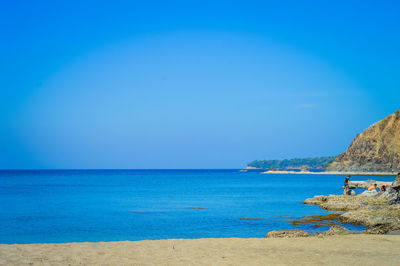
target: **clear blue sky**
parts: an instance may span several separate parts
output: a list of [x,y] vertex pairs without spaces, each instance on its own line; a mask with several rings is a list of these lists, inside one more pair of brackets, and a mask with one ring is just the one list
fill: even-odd
[[370,125],[399,109],[400,90],[400,1],[142,1],[70,1],[1,1],[0,6],[0,151],[0,169],[49,168],[238,168],[255,159],[267,159],[333,155],[343,152],[355,136]]

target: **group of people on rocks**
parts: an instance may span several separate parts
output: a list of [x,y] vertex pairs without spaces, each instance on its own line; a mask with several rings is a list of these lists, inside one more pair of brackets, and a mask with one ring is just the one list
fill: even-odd
[[[391,185],[383,184],[382,186],[378,187],[376,183],[373,183],[368,189],[368,191],[372,191],[385,192],[390,186]],[[349,184],[351,175],[348,175],[344,180],[344,184],[343,188],[344,188],[343,194],[346,195],[351,195],[350,186]],[[398,173],[397,176],[400,176],[400,173]]]
[[378,189],[378,192],[382,192],[386,191],[386,187],[387,187],[385,184],[380,187],[377,187],[377,186],[376,182],[375,184],[372,184],[368,189],[368,191],[376,191]]

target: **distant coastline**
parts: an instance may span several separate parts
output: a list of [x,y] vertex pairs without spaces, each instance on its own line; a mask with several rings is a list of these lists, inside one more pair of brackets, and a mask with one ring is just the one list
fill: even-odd
[[314,172],[306,171],[300,171],[280,170],[278,171],[267,171],[259,173],[261,174],[291,174],[306,175],[304,174],[311,175],[350,175],[371,176],[395,176],[396,174],[397,173],[389,172],[357,172],[343,171],[345,172],[333,171]]
[[247,169],[266,169],[279,170],[286,169],[284,170],[295,169],[325,169],[335,160],[336,156],[328,156],[326,157],[316,157],[300,158],[296,158],[280,160],[256,160],[251,162],[247,164]]

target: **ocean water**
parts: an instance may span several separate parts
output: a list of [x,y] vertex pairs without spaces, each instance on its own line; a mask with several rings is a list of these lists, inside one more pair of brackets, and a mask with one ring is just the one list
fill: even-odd
[[[299,228],[311,231],[323,231],[329,228],[306,225],[292,225],[291,221],[285,218],[286,215],[299,216],[321,215],[330,213],[315,206],[301,204],[304,199],[317,195],[340,194],[344,177],[327,175],[263,175],[256,172],[240,172],[236,170],[53,170],[45,171],[36,171],[0,171],[0,243],[60,243],[67,242],[136,240],[178,238],[264,237],[270,230]],[[365,180],[371,178],[377,180],[391,181],[394,177],[355,177],[351,180]],[[362,230],[361,226],[346,225],[349,229]],[[239,218],[262,218],[257,220],[243,220]]]

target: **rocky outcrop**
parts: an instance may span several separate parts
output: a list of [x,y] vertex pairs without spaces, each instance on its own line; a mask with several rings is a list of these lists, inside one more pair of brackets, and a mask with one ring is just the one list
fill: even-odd
[[337,195],[330,195],[328,196],[317,196],[313,198],[305,200],[304,204],[309,204],[318,205],[325,210],[342,212],[339,217],[338,220],[343,223],[347,223],[365,225],[367,229],[365,233],[381,234],[400,229],[400,204],[389,204],[389,198],[380,196],[370,197],[357,196]]
[[330,164],[327,170],[330,171],[341,171],[364,172],[376,171],[387,172],[393,171],[400,172],[400,110],[399,110],[380,121],[374,124],[356,137],[348,148],[344,153],[337,156],[333,163]]
[[326,210],[340,212],[342,212],[338,218],[338,222],[365,225],[367,229],[364,233],[381,234],[399,230],[400,228],[400,174],[398,174],[394,181],[390,185],[389,189],[382,193],[375,190],[371,191],[367,190],[361,194],[356,196],[340,195],[318,196],[308,199],[303,202],[306,204],[317,205]]
[[352,232],[351,231],[347,229],[342,226],[338,225],[333,225],[335,226],[331,226],[329,230],[322,233],[317,236],[326,236],[339,235],[343,235],[352,234]]
[[266,236],[266,238],[285,238],[302,237],[308,237],[313,235],[303,230],[298,229],[294,229],[292,230],[280,230],[270,231]]
[[400,172],[388,190],[387,197],[390,198],[389,204],[391,205],[396,204],[400,204]]
[[321,237],[337,235],[346,235],[351,234],[353,233],[349,230],[340,225],[332,225],[329,230],[326,231],[321,233],[317,233],[314,235],[306,231],[300,229],[284,230],[280,230],[270,231],[266,236],[266,238],[290,238],[305,237],[309,237],[314,236]]

